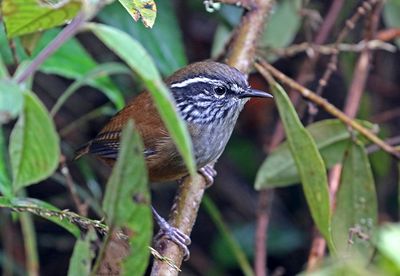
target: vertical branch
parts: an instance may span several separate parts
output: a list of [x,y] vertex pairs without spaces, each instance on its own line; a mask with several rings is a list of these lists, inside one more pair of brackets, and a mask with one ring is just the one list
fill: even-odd
[[255,275],[259,276],[263,276],[267,275],[267,243],[266,245],[267,237],[267,231],[269,224],[270,220],[270,216],[272,205],[273,195],[274,191],[270,189],[265,189],[260,191],[258,200],[257,215],[256,229],[255,238],[255,256],[254,265]]
[[[227,62],[229,65],[237,68],[243,72],[249,72],[254,60],[256,47],[259,38],[259,34],[263,31],[266,18],[272,6],[273,0],[255,0],[250,10],[246,11],[239,25],[234,34],[227,56]],[[170,214],[169,224],[181,230],[185,234],[190,235],[196,218],[199,207],[205,188],[205,181],[203,177],[199,175],[194,178],[185,178],[178,191],[175,198],[175,202]],[[176,244],[166,240],[162,240],[159,244],[158,251],[164,258],[154,260],[151,275],[177,275],[183,258],[183,253]]]

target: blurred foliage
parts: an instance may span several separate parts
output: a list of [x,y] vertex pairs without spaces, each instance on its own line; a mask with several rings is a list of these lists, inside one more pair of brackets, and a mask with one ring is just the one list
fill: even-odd
[[[73,162],[73,150],[93,136],[101,128],[103,111],[118,110],[124,107],[126,91],[132,91],[133,86],[145,86],[151,91],[158,109],[179,146],[191,171],[195,171],[190,139],[185,126],[162,79],[192,61],[212,57],[224,58],[228,42],[244,11],[241,7],[222,5],[210,14],[199,1],[174,1],[122,0],[107,5],[96,15],[90,5],[97,1],[56,0],[24,1],[3,0],[1,4],[2,22],[0,29],[0,203],[2,210],[0,224],[0,265],[4,275],[44,274],[49,275],[86,275],[92,272],[98,249],[105,248],[110,237],[107,231],[127,227],[135,234],[129,237],[132,249],[124,264],[125,275],[143,274],[148,266],[152,224],[149,205],[150,199],[144,167],[140,138],[130,124],[124,131],[122,144],[124,149],[110,177],[102,165],[89,158]],[[276,188],[267,240],[268,252],[268,269],[273,273],[283,267],[288,275],[400,275],[398,247],[400,240],[400,225],[389,221],[399,221],[399,167],[387,153],[375,149],[365,138],[321,110],[316,122],[306,126],[301,105],[294,106],[282,88],[272,82],[276,105],[288,138],[263,160],[275,124],[273,107],[251,101],[244,110],[239,126],[218,165],[222,172],[211,189],[193,233],[194,242],[191,260],[183,266],[184,273],[196,275],[225,275],[252,274],[251,262],[255,256],[255,238],[257,193],[250,188],[255,175],[255,189]],[[310,51],[290,57],[278,55],[276,50],[311,41],[320,26],[319,15],[324,18],[330,7],[329,1],[279,0],[276,4],[262,34],[258,53],[286,73],[295,77],[302,62],[308,62]],[[357,118],[364,126],[384,138],[399,138],[399,54],[376,49]],[[342,107],[350,84],[358,73],[354,71],[359,52],[340,52],[337,70],[328,83],[323,96],[338,107]],[[80,11],[96,22],[85,25],[85,31],[63,43],[26,82],[20,83],[15,81],[50,43],[63,33],[63,29],[55,27],[70,23]],[[311,242],[313,222],[328,241],[331,251],[316,271],[303,273]],[[400,29],[400,0],[389,0],[384,3],[378,30]],[[330,212],[327,185],[327,170],[336,164],[343,165],[335,212]],[[345,1],[326,43],[333,43],[348,18],[357,10],[360,1]],[[346,43],[358,43],[363,38],[369,17],[366,13],[367,20],[361,20],[345,39]],[[323,56],[312,72],[307,72],[312,88],[328,66]],[[170,205],[171,197],[167,189],[156,187],[151,196],[166,206]],[[80,199],[90,212],[78,215],[71,196]],[[269,89],[264,82],[256,80],[253,84],[264,90]],[[400,44],[399,34],[384,42]],[[122,82],[118,79],[122,74],[130,80]],[[61,159],[63,166],[57,171]]]

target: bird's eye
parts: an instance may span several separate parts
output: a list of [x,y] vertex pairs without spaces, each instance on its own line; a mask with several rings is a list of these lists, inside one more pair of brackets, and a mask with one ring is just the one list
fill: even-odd
[[223,86],[218,86],[214,88],[214,91],[216,95],[220,96],[224,95],[227,91],[227,88]]

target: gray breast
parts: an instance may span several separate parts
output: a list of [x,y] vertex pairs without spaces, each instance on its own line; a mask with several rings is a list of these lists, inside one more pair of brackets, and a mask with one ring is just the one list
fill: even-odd
[[239,112],[235,112],[235,114],[231,114],[223,120],[217,120],[212,123],[204,124],[189,124],[189,130],[192,137],[192,140],[197,167],[200,168],[208,164],[216,161],[220,156],[224,150],[227,143],[231,135],[235,125]]

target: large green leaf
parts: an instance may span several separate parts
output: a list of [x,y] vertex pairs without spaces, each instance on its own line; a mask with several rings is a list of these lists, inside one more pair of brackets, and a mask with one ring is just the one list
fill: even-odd
[[[317,122],[310,125],[307,128],[314,140],[327,168],[330,168],[334,165],[341,162],[349,140],[352,134],[343,123],[336,119],[330,119]],[[287,142],[284,142],[269,155],[261,166],[257,174],[255,185],[256,189],[267,188],[282,187],[298,183],[301,181]],[[363,121],[361,122],[365,127],[372,128],[374,126],[367,122]],[[357,132],[353,135],[359,136]]]
[[143,24],[147,27],[152,27],[155,21],[157,13],[157,8],[155,2],[150,0],[119,0],[119,1],[132,17],[135,21],[138,21],[141,17]]
[[10,139],[10,155],[12,170],[14,191],[31,184],[36,183],[50,176],[57,168],[60,156],[59,139],[53,122],[44,106],[34,93],[28,91],[24,95],[25,104],[22,113],[12,131]]
[[152,29],[147,29],[141,24],[133,24],[131,18],[117,2],[106,7],[100,12],[98,16],[102,22],[115,27],[128,33],[142,44],[152,57],[163,76],[168,76],[178,69],[186,65],[187,61],[182,40],[182,36],[171,1],[158,0],[157,3],[158,11],[162,11],[157,14],[157,19]]
[[122,132],[121,145],[117,161],[108,182],[103,202],[103,206],[106,216],[106,220],[111,229],[118,227],[128,227],[132,234],[130,238],[130,250],[131,254],[124,260],[123,269],[125,275],[142,275],[146,269],[149,257],[149,253],[148,246],[150,245],[152,234],[152,218],[150,206],[150,196],[147,178],[147,172],[145,162],[143,155],[143,146],[139,134],[134,130],[132,121],[129,121]]
[[111,49],[122,59],[140,76],[151,93],[157,109],[177,147],[191,175],[196,172],[192,145],[188,130],[177,110],[174,99],[163,82],[154,64],[144,48],[127,34],[115,28],[99,24],[90,23],[88,27],[97,37]]
[[278,109],[286,134],[290,151],[295,161],[296,167],[299,173],[304,193],[315,224],[328,243],[330,250],[334,251],[331,235],[331,215],[329,202],[328,183],[326,173],[326,169],[322,158],[313,139],[309,133],[301,123],[293,106],[289,98],[284,90],[278,83],[274,82],[271,86]]
[[77,238],[80,236],[80,231],[78,227],[69,221],[65,219],[60,218],[56,216],[52,216],[48,215],[48,211],[60,211],[58,208],[46,202],[37,199],[29,198],[18,198],[8,199],[5,197],[0,197],[0,207],[7,208],[15,209],[23,211],[29,209],[34,213],[60,226],[69,232]]
[[6,27],[8,37],[12,37],[44,30],[50,28],[67,23],[77,14],[81,6],[81,1],[75,0],[63,1],[62,4],[49,5],[44,3],[45,1],[31,0],[3,0],[1,6],[3,17]]
[[[41,71],[48,74],[56,74],[68,78],[79,80],[86,77],[84,76],[99,65],[96,62],[75,38],[72,38],[66,42],[52,55],[41,65],[40,70]],[[121,109],[124,105],[124,100],[123,95],[119,89],[115,85],[108,76],[103,76],[103,77],[88,79],[87,84],[100,90],[113,102],[117,109]],[[58,34],[59,30],[51,30],[46,32],[40,40],[38,46],[33,55],[36,55]]]
[[[358,232],[367,237],[372,237],[374,231],[377,225],[378,210],[377,198],[375,189],[374,180],[367,154],[362,144],[353,141],[349,146],[344,159],[340,185],[336,201],[336,209],[332,219],[332,234],[338,253],[347,255],[351,258],[360,257],[362,256],[365,262],[369,262],[374,252],[374,248],[370,241],[358,238]],[[353,232],[352,238],[353,244],[348,244],[350,230]]]
[[68,276],[85,275],[89,275],[91,270],[91,264],[95,254],[94,255],[93,249],[92,242],[96,240],[96,234],[94,229],[90,228],[86,235],[84,239],[78,239],[74,247],[73,253],[69,263]]

